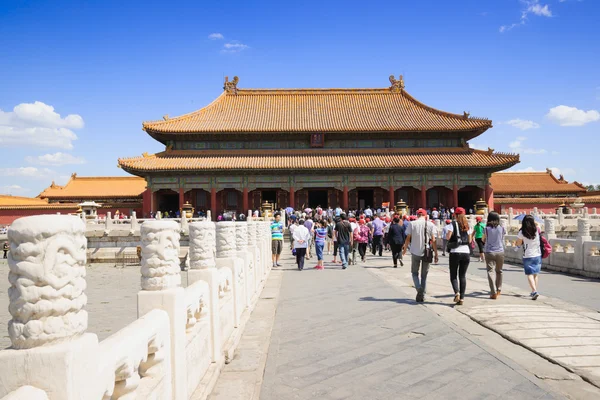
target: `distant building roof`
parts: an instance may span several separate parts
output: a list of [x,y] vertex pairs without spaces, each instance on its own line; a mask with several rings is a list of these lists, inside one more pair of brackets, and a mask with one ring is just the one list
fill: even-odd
[[0,195],[0,209],[6,210],[13,209],[68,209],[77,208],[77,204],[73,203],[49,203],[47,199],[24,197],[8,195]]
[[416,100],[405,91],[402,76],[399,81],[390,76],[392,87],[372,89],[237,89],[237,76],[234,81],[225,83],[225,91],[211,103],[202,109],[174,118],[165,115],[164,120],[144,122],[143,129],[159,140],[174,134],[221,133],[339,133],[352,132],[363,133],[386,132],[465,132],[461,136],[469,139],[477,136],[492,126],[492,121],[484,118],[471,118],[468,113],[454,114],[430,107]]
[[341,149],[283,150],[267,153],[261,150],[247,150],[234,152],[221,150],[207,151],[168,151],[152,155],[123,159],[119,159],[119,165],[125,170],[132,173],[141,173],[145,171],[221,171],[244,170],[283,170],[287,171],[304,170],[320,170],[324,171],[362,168],[375,169],[420,169],[443,168],[475,168],[502,169],[511,167],[520,161],[518,155],[499,153],[477,150],[466,147],[462,148],[399,149]]
[[585,187],[577,182],[568,183],[561,174],[559,178],[555,177],[549,169],[545,172],[504,172],[494,173],[490,180],[491,185],[494,191],[494,195],[522,195],[547,194],[580,195],[586,191]]
[[145,179],[137,177],[80,177],[73,173],[68,183],[63,186],[55,185],[54,183],[38,195],[38,197],[52,200],[87,199],[117,199],[141,197],[146,188],[146,183]]

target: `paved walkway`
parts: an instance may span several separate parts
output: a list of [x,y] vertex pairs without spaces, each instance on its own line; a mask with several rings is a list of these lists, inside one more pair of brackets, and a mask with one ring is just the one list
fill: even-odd
[[[312,399],[467,399],[500,398],[523,399],[563,398],[543,381],[519,368],[511,361],[481,343],[476,337],[466,334],[436,315],[431,309],[416,304],[413,299],[414,292],[390,285],[361,266],[353,266],[344,271],[338,266],[332,266],[324,271],[308,269],[301,272],[294,269],[289,256],[285,261],[279,304],[273,329],[261,395],[261,400]],[[382,267],[390,262],[389,256],[369,262],[370,267]],[[402,274],[407,271],[389,269],[390,273]]]

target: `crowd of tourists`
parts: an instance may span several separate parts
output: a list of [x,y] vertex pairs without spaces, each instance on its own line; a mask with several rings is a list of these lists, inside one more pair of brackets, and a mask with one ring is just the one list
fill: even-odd
[[[324,270],[324,256],[333,255],[332,263],[341,265],[343,270],[360,262],[365,263],[369,254],[373,257],[382,257],[384,252],[391,252],[393,269],[404,265],[405,256],[409,253],[412,278],[417,293],[416,302],[423,302],[426,294],[427,277],[430,264],[439,262],[437,238],[441,239],[442,257],[448,253],[449,263],[449,276],[456,305],[464,304],[467,285],[467,271],[477,245],[478,251],[477,260],[486,264],[491,299],[497,299],[501,295],[504,259],[504,238],[507,232],[500,223],[500,215],[495,212],[489,213],[485,224],[481,216],[477,216],[475,225],[471,228],[464,208],[458,207],[443,211],[418,209],[414,215],[377,212],[368,208],[359,212],[345,212],[338,207],[330,213],[319,208],[309,212],[290,212],[287,221],[290,249],[295,256],[298,271],[304,270],[305,261],[317,257],[315,269]],[[535,300],[539,297],[538,280],[543,258],[551,251],[532,215],[528,215],[523,218],[516,246],[523,250],[523,268],[531,289],[530,297]],[[284,226],[281,213],[276,213],[271,226],[273,267],[281,266],[279,261],[284,245]],[[432,220],[440,219],[442,228],[440,233]]]

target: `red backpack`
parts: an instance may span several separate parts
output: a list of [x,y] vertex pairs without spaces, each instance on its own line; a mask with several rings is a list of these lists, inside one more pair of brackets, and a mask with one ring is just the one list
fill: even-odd
[[551,253],[552,253],[552,247],[546,238],[540,233],[539,232],[540,242],[540,247],[542,255],[543,260],[544,259],[548,258]]

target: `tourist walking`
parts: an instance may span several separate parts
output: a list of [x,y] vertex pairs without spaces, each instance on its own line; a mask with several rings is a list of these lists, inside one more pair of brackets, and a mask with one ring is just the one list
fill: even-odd
[[404,226],[400,221],[400,217],[396,215],[393,219],[388,232],[388,241],[392,252],[393,266],[395,269],[399,260],[401,266],[405,266],[402,259],[402,250],[406,238],[406,234]]
[[455,220],[448,228],[447,238],[450,251],[449,260],[450,280],[455,294],[454,301],[457,305],[463,305],[467,282],[466,281],[466,274],[470,261],[470,245],[473,240],[473,231],[470,227],[467,219],[465,215],[465,210],[461,207],[457,207],[455,211]]
[[270,226],[271,228],[272,250],[272,261],[273,267],[280,266],[279,261],[283,246],[283,224],[280,222],[281,218],[281,214],[278,212],[274,214],[274,219]]
[[337,237],[338,248],[342,265],[342,269],[346,269],[348,265],[349,251],[351,245],[352,247],[353,239],[352,230],[349,222],[345,213],[340,213],[340,222],[337,223],[335,230]]
[[375,255],[378,253],[381,258],[383,249],[383,243],[382,241],[383,239],[385,223],[378,214],[372,224],[372,232],[373,241],[372,250],[372,254]]
[[293,237],[294,243],[294,247],[296,254],[296,262],[299,270],[303,270],[306,253],[310,236],[308,229],[304,225],[304,220],[300,219],[298,225],[294,231]]
[[9,244],[8,242],[4,242],[3,247],[3,259],[7,259],[7,254],[9,250]]
[[310,234],[309,239],[307,250],[307,259],[311,259],[312,257],[312,249],[314,238],[314,223],[310,216],[305,219],[304,227],[305,226],[306,227]]
[[494,212],[490,212],[488,216],[486,228],[485,228],[483,240],[485,244],[484,247],[485,259],[490,290],[490,299],[496,299],[500,296],[503,278],[504,250],[504,237],[506,234],[504,227],[500,225],[500,217],[498,213]]
[[521,246],[522,244],[524,248],[523,259],[523,265],[525,274],[532,291],[530,295],[533,300],[537,300],[539,296],[538,289],[538,277],[541,270],[542,262],[542,255],[540,243],[540,233],[535,223],[534,217],[530,215],[526,215],[523,219],[521,228],[518,234],[518,238],[516,242],[516,246]]
[[[349,262],[352,265],[356,265],[356,255],[358,251],[358,242],[354,239],[350,248],[350,252],[351,256]],[[352,235],[357,230],[358,226],[358,224],[355,217],[351,214],[349,218],[349,223],[350,223]]]
[[290,224],[288,228],[289,233],[290,245],[290,250],[293,250],[294,246],[293,234],[294,230],[298,227],[298,222],[295,218],[293,222],[293,223]]
[[451,225],[452,221],[450,219],[446,219],[444,227],[442,229],[442,235],[441,235],[443,243],[442,249],[443,253],[442,255],[445,256],[446,254],[447,245],[448,241],[447,239],[448,231],[448,226]]
[[368,243],[369,239],[370,231],[366,224],[365,219],[360,219],[358,222],[358,226],[354,233],[354,238],[358,245],[358,251],[362,262],[365,262]]
[[315,230],[315,250],[317,258],[317,264],[315,268],[320,270],[324,269],[323,253],[327,236],[327,223],[324,219],[319,222],[317,227]]
[[[437,234],[435,225],[426,219],[426,210],[420,208],[417,212],[418,219],[410,223],[406,232],[407,236],[403,248],[403,255],[406,254],[407,249],[410,245],[411,259],[411,272],[415,288],[417,292],[416,301],[423,302],[426,291],[426,281],[431,261],[438,262],[438,256],[437,247],[434,242]],[[430,258],[431,252],[435,255]],[[420,279],[419,276],[419,269],[420,271]]]
[[474,235],[475,241],[478,247],[479,253],[479,261],[484,263],[484,241],[483,243],[484,232],[486,225],[482,221],[482,217],[477,215],[476,219],[476,223],[474,227]]

